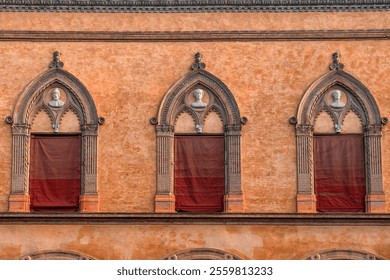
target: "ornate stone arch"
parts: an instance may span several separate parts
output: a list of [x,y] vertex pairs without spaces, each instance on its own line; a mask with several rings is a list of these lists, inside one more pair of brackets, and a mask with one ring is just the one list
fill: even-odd
[[[11,192],[9,202],[9,211],[14,212],[29,212],[29,191],[28,187],[29,167],[29,145],[31,133],[31,126],[35,116],[40,111],[44,111],[49,116],[53,131],[51,133],[58,133],[60,129],[61,120],[66,112],[71,111],[75,113],[79,121],[82,140],[82,154],[81,183],[80,212],[93,212],[98,211],[97,172],[97,146],[98,124],[104,122],[104,118],[98,118],[97,111],[92,97],[86,88],[75,76],[63,69],[63,63],[60,59],[60,52],[54,52],[53,59],[50,65],[50,69],[39,76],[30,83],[19,97],[14,109],[13,115],[6,118],[7,123],[12,124],[13,151],[12,166],[12,179]],[[48,100],[50,94],[49,89],[57,88],[64,94],[65,102],[58,107],[48,106]]]
[[20,258],[20,260],[96,260],[93,257],[83,254],[77,252],[60,250],[44,250],[46,251],[41,251],[30,253],[32,254],[25,255]]
[[312,254],[306,258],[304,259],[309,260],[384,260],[384,258],[371,253],[365,252],[366,251],[347,249],[329,249]]
[[192,248],[194,249],[190,249],[178,251],[169,255],[165,258],[163,259],[168,260],[239,260],[243,259],[239,257],[238,256],[221,250],[210,248]]
[[[333,53],[333,62],[330,66],[331,71],[320,78],[311,85],[306,91],[302,98],[297,111],[297,117],[290,118],[290,122],[296,126],[297,168],[298,187],[297,196],[297,212],[316,212],[316,199],[314,194],[313,163],[313,130],[316,119],[319,113],[323,111],[327,112],[331,117],[334,127],[334,133],[340,133],[343,129],[343,121],[346,115],[351,111],[355,112],[358,116],[363,127],[365,164],[366,170],[366,212],[381,212],[385,211],[385,203],[382,185],[381,146],[382,125],[387,123],[387,118],[381,118],[378,106],[374,98],[368,89],[358,80],[343,70],[344,65],[339,62],[339,54]],[[330,100],[331,96],[336,91],[342,92],[345,97],[344,102],[340,106],[332,105]]]
[[[203,123],[208,114],[212,111],[217,113],[224,124],[225,152],[225,204],[224,208],[225,212],[239,212],[243,211],[243,197],[241,187],[241,174],[240,143],[242,124],[246,122],[246,118],[241,119],[239,109],[232,93],[223,82],[209,72],[205,70],[206,65],[201,61],[202,57],[198,52],[195,56],[195,62],[192,66],[192,70],[184,77],[177,82],[166,94],[160,106],[157,118],[151,120],[152,124],[156,125],[157,141],[157,189],[155,201],[155,212],[174,212],[175,199],[173,193],[174,131],[176,118],[185,110],[189,111],[194,120],[194,124],[198,133],[202,133]],[[201,89],[207,93],[208,102],[203,108],[199,109],[191,107],[189,99],[191,92],[196,89]]]

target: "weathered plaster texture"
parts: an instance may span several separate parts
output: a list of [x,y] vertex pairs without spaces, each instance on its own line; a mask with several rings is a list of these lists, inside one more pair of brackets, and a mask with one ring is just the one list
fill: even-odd
[[0,21],[3,30],[53,30],[58,31],[62,30],[71,31],[176,31],[235,30],[309,30],[362,29],[382,29],[390,27],[390,20],[387,12],[332,12],[320,13],[316,12],[298,13],[186,13],[161,14],[155,13],[127,13],[123,14],[111,13],[27,13],[16,13],[8,12],[1,14]]
[[[58,225],[54,227],[47,225],[13,225],[1,227],[0,231],[2,238],[0,242],[0,259],[17,259],[22,256],[41,251],[59,250],[76,252],[88,255],[96,259],[162,259],[177,251],[196,248],[210,248],[219,249],[238,256],[243,259],[304,259],[311,255],[326,249],[353,249],[370,252],[384,258],[389,259],[390,238],[388,234],[389,227],[358,227],[342,226],[338,227],[330,226],[317,227],[313,226],[262,226],[192,225],[173,225],[169,226],[157,225],[90,225],[86,226],[74,225]],[[376,241],[381,239],[381,245]]]
[[[95,102],[99,115],[105,117],[106,123],[99,127],[98,150],[98,189],[100,196],[100,210],[104,212],[153,212],[156,187],[156,140],[155,127],[150,124],[149,119],[156,116],[160,103],[168,89],[189,72],[195,52],[201,52],[208,71],[215,75],[227,85],[235,97],[242,115],[250,120],[242,129],[242,187],[245,197],[245,212],[296,212],[296,152],[294,127],[288,124],[289,117],[294,116],[303,92],[317,79],[328,72],[332,53],[338,51],[347,71],[367,86],[378,103],[382,116],[390,116],[390,100],[389,89],[390,63],[388,53],[390,42],[386,40],[378,41],[366,40],[350,41],[322,41],[182,42],[0,42],[0,63],[4,66],[0,70],[0,111],[4,117],[11,114],[18,97],[29,82],[48,69],[53,51],[61,51],[64,68],[75,76],[87,87]],[[106,30],[133,31],[156,30],[290,30],[313,29],[377,29],[390,27],[388,13],[367,13],[310,13],[180,14],[131,14],[27,13],[20,14],[2,13],[0,19],[1,29],[14,30]],[[10,188],[11,162],[11,127],[3,122],[0,125],[1,140],[0,161],[0,211],[7,211]],[[384,193],[390,198],[389,178],[390,170],[389,129],[386,125],[383,130],[382,147]],[[390,199],[386,208],[390,211]]]

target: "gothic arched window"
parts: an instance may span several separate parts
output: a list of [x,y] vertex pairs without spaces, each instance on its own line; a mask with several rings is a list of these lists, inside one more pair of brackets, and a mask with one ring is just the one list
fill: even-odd
[[14,212],[43,211],[48,212],[69,211],[92,212],[98,212],[97,174],[97,146],[98,124],[104,120],[99,119],[94,102],[90,94],[83,84],[75,77],[63,69],[63,63],[60,59],[60,52],[55,52],[49,69],[30,83],[18,99],[12,116],[7,117],[7,122],[12,124],[13,151],[12,164],[12,182],[9,203],[9,211]]
[[336,52],[333,56],[333,62],[330,66],[331,71],[313,83],[305,93],[298,108],[297,118],[292,118],[292,123],[296,124],[297,166],[298,187],[297,198],[297,212],[383,212],[385,208],[384,193],[382,187],[381,148],[382,123],[387,122],[386,118],[381,119],[378,107],[373,97],[367,88],[355,78],[343,70],[344,65],[339,62],[339,56]]
[[152,123],[156,125],[157,139],[157,189],[155,201],[155,212],[164,212],[186,211],[191,212],[243,212],[243,196],[241,188],[241,177],[240,144],[242,121],[238,107],[232,94],[225,84],[212,74],[204,70],[205,65],[201,60],[201,56],[198,52],[195,56],[196,60],[192,67],[192,71],[173,86],[164,97],[160,107],[157,119],[152,119]]

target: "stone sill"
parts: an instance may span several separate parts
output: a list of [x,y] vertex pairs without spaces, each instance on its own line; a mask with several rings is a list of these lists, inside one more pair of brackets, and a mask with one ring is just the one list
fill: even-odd
[[305,226],[390,226],[390,213],[384,214],[356,213],[340,214],[320,213],[312,214],[290,213],[280,213],[276,214],[270,213],[214,213],[210,214],[204,213],[171,213],[167,214],[153,213],[0,213],[0,225],[9,225],[13,224],[30,225],[34,224],[73,225],[157,225],[248,225]]

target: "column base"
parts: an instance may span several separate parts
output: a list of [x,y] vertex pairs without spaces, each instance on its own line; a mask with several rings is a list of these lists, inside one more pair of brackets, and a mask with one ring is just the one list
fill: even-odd
[[30,212],[30,198],[29,194],[11,194],[9,198],[9,212]]
[[232,194],[228,195],[225,195],[224,198],[224,212],[229,213],[239,213],[244,212],[244,202],[243,195],[241,194]]
[[79,212],[99,212],[99,198],[98,194],[83,194],[85,195],[81,195],[79,199]]
[[172,213],[176,212],[175,209],[175,196],[170,194],[157,194],[155,197],[155,212],[158,213]]
[[366,195],[366,212],[371,213],[386,213],[385,195],[383,194],[368,194],[370,195]]
[[297,194],[297,212],[300,213],[315,213],[317,212],[316,205],[316,196],[313,194]]

